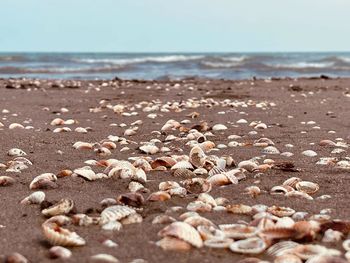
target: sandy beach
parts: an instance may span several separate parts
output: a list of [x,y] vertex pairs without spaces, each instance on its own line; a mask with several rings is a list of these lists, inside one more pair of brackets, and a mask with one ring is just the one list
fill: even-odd
[[[152,161],[165,156],[172,156],[176,163],[188,156],[192,148],[209,141],[203,149],[208,162],[212,154],[211,167],[203,168],[209,173],[220,157],[225,157],[226,165],[217,175],[244,166],[244,178],[238,178],[236,183],[228,182],[224,185],[212,185],[209,194],[214,198],[228,199],[218,208],[209,205],[210,212],[197,212],[217,226],[221,224],[250,224],[257,209],[244,214],[230,213],[227,206],[243,204],[251,208],[258,204],[291,208],[296,212],[307,212],[303,218],[294,217],[294,221],[317,221],[320,227],[311,240],[299,239],[294,236],[273,240],[271,244],[283,240],[293,240],[302,244],[319,244],[339,251],[338,255],[345,261],[345,251],[341,243],[348,237],[350,229],[349,215],[350,185],[350,79],[344,78],[329,79],[325,77],[309,79],[231,80],[187,79],[180,81],[131,81],[117,79],[101,81],[11,79],[0,79],[0,176],[10,176],[9,185],[0,186],[0,256],[4,262],[9,255],[16,252],[33,262],[108,262],[93,260],[92,256],[102,253],[112,255],[121,262],[238,262],[249,256],[272,262],[275,258],[264,251],[256,255],[236,253],[227,248],[217,249],[202,245],[199,249],[192,245],[187,251],[167,251],[155,244],[163,238],[157,233],[172,223],[170,218],[163,224],[152,223],[157,216],[166,214],[177,221],[182,221],[180,215],[188,211],[188,205],[196,201],[201,192],[188,187],[187,192],[181,196],[175,194],[165,195],[165,201],[148,201],[150,194],[159,191],[160,182],[173,181],[186,189],[182,181],[192,177],[175,176],[171,165],[159,167]],[[73,199],[75,207],[66,214],[71,219],[77,214],[84,214],[92,218],[99,218],[104,208],[101,201],[107,198],[113,198],[116,206],[119,196],[130,192],[130,183],[136,180],[146,188],[139,190],[144,202],[129,202],[141,216],[142,222],[123,225],[119,231],[103,230],[100,223],[82,226],[71,223],[60,227],[76,232],[86,242],[85,246],[67,247],[73,254],[67,259],[52,259],[49,251],[52,246],[43,232],[42,225],[49,217],[42,214],[42,210],[65,198]],[[136,157],[142,157],[156,168],[151,170],[144,168],[147,180],[139,179],[117,173],[108,177],[108,166],[111,162],[101,160],[123,160],[134,164]],[[300,181],[309,181],[320,187],[308,195],[289,196],[271,193],[271,189],[293,177],[298,177]],[[61,177],[63,169],[73,171],[89,165],[95,174],[104,173],[106,177],[90,181],[82,176],[66,171],[66,176]],[[51,173],[59,177],[34,189],[29,187],[33,179],[44,173]],[[35,191],[44,191],[46,200],[40,204],[21,204],[22,200]],[[25,157],[32,164],[20,165],[11,170],[16,163],[17,154],[9,156],[9,149],[18,148],[26,153]],[[325,232],[330,229],[339,231],[343,235],[333,242],[323,240]],[[153,154],[142,152],[139,148],[152,140],[157,149]],[[256,186],[261,190],[254,197],[246,193],[249,186]],[[208,174],[197,173],[196,178],[209,179]],[[249,159],[252,165],[246,168],[241,162]],[[78,147],[76,142],[86,142],[87,147]],[[197,141],[201,133],[205,138]],[[336,225],[335,218],[340,220]]]

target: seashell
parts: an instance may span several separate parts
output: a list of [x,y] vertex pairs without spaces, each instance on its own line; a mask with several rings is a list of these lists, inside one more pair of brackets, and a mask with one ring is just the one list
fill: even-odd
[[257,170],[258,166],[257,163],[254,162],[250,160],[246,160],[248,161],[243,161],[238,164],[238,167],[241,168],[242,168],[250,172],[253,172],[256,168]]
[[259,187],[255,186],[248,186],[250,187],[246,187],[245,190],[245,194],[247,194],[251,196],[252,198],[256,198],[257,196],[261,194],[261,189]]
[[336,143],[330,140],[321,140],[319,143],[320,146],[336,146]]
[[118,244],[113,241],[109,239],[108,239],[104,241],[103,240],[102,244],[107,247],[110,248],[114,248],[118,247]]
[[196,228],[201,225],[206,226],[211,226],[215,227],[215,224],[213,222],[206,218],[198,215],[196,216],[192,216],[187,218],[182,222],[184,222]]
[[265,243],[262,239],[255,237],[251,238],[250,238],[243,240],[236,241],[234,242],[230,245],[230,249],[232,252],[246,254],[259,254],[263,252],[266,248],[267,247]]
[[147,176],[143,169],[139,168],[136,168],[135,174],[134,172],[131,176],[131,180],[132,179],[139,182],[144,183],[147,181]]
[[104,199],[100,202],[100,205],[103,207],[113,206],[111,205],[116,205],[117,203],[116,199],[112,198],[106,198]]
[[77,149],[78,150],[89,150],[93,148],[93,145],[91,143],[83,142],[77,141],[79,142],[77,142],[73,144],[73,148]]
[[177,238],[167,236],[162,239],[156,242],[156,245],[162,248],[163,250],[168,251],[168,250],[173,251],[187,251],[191,249],[192,247],[188,242],[181,240]]
[[204,175],[208,174],[208,171],[206,169],[202,168],[198,168],[196,169],[192,172],[196,175]]
[[135,168],[140,168],[144,170],[145,172],[153,170],[152,169],[152,168],[150,164],[149,165],[148,161],[142,158],[140,158],[134,161],[133,165]]
[[242,204],[239,204],[235,205],[228,205],[226,206],[227,212],[233,213],[236,214],[244,214],[248,215],[252,213],[252,207],[247,205]]
[[24,151],[18,148],[13,148],[9,150],[8,153],[9,156],[23,156],[27,155]]
[[145,190],[147,190],[141,183],[133,181],[131,181],[128,186],[129,191],[134,193],[137,192],[141,191],[144,192],[148,192]]
[[122,224],[118,221],[110,221],[107,223],[102,225],[102,230],[109,231],[120,231],[122,227]]
[[[10,161],[7,163],[7,167],[6,172],[12,172],[19,173],[23,170],[27,169],[29,164],[27,164],[21,161],[17,161],[13,160],[14,161]],[[20,158],[24,158],[22,157],[18,157],[14,159]],[[4,168],[6,167],[5,165]]]
[[31,190],[38,189],[44,189],[57,188],[57,184],[54,182],[58,180],[57,179],[56,175],[52,173],[44,173],[34,178],[30,184],[29,187]]
[[342,245],[345,251],[350,251],[350,239],[346,239],[348,240],[343,241]]
[[132,214],[122,219],[121,220],[120,222],[124,225],[130,224],[141,223],[143,220],[142,216],[140,214],[136,213],[134,214]]
[[50,217],[58,215],[63,215],[67,214],[73,209],[74,205],[74,201],[70,199],[65,198],[63,199],[62,199],[57,203],[43,210],[42,209],[42,214],[48,217]]
[[171,196],[175,195],[176,196],[185,197],[187,193],[187,190],[185,188],[181,187],[177,187],[175,188],[169,189],[168,192]]
[[171,195],[165,191],[157,191],[159,192],[154,192],[149,195],[147,199],[149,201],[153,202],[162,201],[166,201],[170,199],[171,199]]
[[160,183],[158,188],[160,189],[158,190],[165,191],[166,191],[170,189],[180,187],[180,186],[177,182],[173,181],[164,181],[166,182],[162,182]]
[[290,253],[290,251],[299,245],[299,243],[292,241],[281,241],[277,243],[268,248],[267,253],[269,255],[274,257],[278,257]]
[[293,190],[293,191],[288,192],[284,195],[287,197],[290,197],[301,198],[309,200],[313,200],[313,197],[312,197],[308,194],[307,193]]
[[35,192],[34,192],[25,198],[21,201],[21,204],[41,204],[45,199],[45,193],[41,191],[37,191]]
[[253,128],[256,129],[267,129],[267,125],[264,123],[260,123],[258,124]]
[[149,154],[153,155],[151,154],[157,154],[155,153],[159,152],[159,148],[156,146],[151,144],[147,144],[145,145],[144,145],[140,147],[139,146],[139,150],[143,153]]
[[284,254],[286,255],[282,255],[275,258],[274,263],[303,263],[303,262],[298,256],[290,254]]
[[[305,262],[308,263],[347,263],[350,261],[345,260],[342,258],[338,256],[324,255],[317,255],[315,256],[310,258]],[[346,258],[346,255],[345,256]]]
[[59,216],[54,216],[48,219],[44,222],[44,224],[53,223],[58,224],[56,225],[62,226],[70,224],[72,222],[71,218],[67,217],[69,216],[61,215],[57,215]]
[[206,156],[204,152],[199,146],[196,146],[192,148],[189,155],[189,160],[194,167],[199,168],[197,167],[202,167],[204,165],[205,159]]
[[192,179],[187,179],[181,182],[189,193],[192,193],[197,194],[210,192],[211,188],[211,184],[208,180],[201,178],[190,178]]
[[183,222],[174,222],[160,231],[158,235],[162,237],[170,236],[171,237],[175,237],[186,242],[187,242],[193,246],[199,248],[203,246],[203,242],[199,234],[195,228],[188,224]]
[[327,230],[326,230],[322,239],[322,242],[327,243],[335,243],[341,241],[343,237],[343,233],[342,232],[330,229],[329,229]]
[[6,263],[29,263],[29,261],[22,255],[16,252],[14,253],[13,253],[7,256],[6,257],[3,262]]
[[50,248],[49,253],[50,258],[56,259],[57,258],[63,259],[67,259],[71,257],[72,253],[70,250],[61,246],[54,246]]
[[269,146],[265,147],[262,151],[263,154],[272,154],[270,155],[280,154],[280,152],[276,147],[272,146]]
[[294,213],[292,217],[292,219],[296,220],[297,221],[305,220],[306,217],[307,219],[308,214],[307,212],[303,212],[299,211],[299,212]]
[[11,123],[9,126],[9,128],[10,130],[15,129],[24,129],[24,126],[18,123]]
[[215,147],[215,143],[211,141],[205,141],[203,142],[198,144],[199,147],[205,152],[207,152]]
[[204,241],[204,246],[211,248],[229,248],[229,247],[234,241],[233,239],[227,238],[211,238],[213,239],[208,239]]
[[275,240],[286,239],[290,239],[294,237],[296,233],[296,231],[291,227],[274,227],[270,228],[267,228],[262,230],[259,234],[259,236],[265,240],[265,242],[270,243],[274,241]]
[[186,209],[190,211],[201,212],[210,212],[212,210],[212,206],[201,201],[194,201],[189,203],[188,204],[186,208]]
[[226,172],[227,170],[225,168],[217,167],[219,166],[214,166],[213,169],[212,167],[208,173],[208,176],[211,177],[215,175],[221,174]]
[[212,129],[214,131],[220,131],[227,130],[227,127],[225,125],[221,124],[217,124],[213,126]]
[[105,224],[111,221],[118,221],[132,214],[136,213],[137,212],[133,209],[127,206],[115,205],[105,208],[101,213],[101,224]]
[[216,204],[219,206],[227,206],[229,204],[229,200],[227,198],[221,197],[219,197],[215,199]]
[[170,170],[183,169],[188,169],[193,170],[193,168],[192,164],[188,161],[180,161],[178,162],[170,168],[172,169]]
[[0,186],[10,186],[14,184],[15,182],[16,184],[16,180],[14,178],[7,176],[0,176]]
[[190,217],[196,216],[200,216],[197,212],[191,211],[190,212],[186,212],[182,213],[179,217],[180,220],[184,220]]
[[292,249],[291,252],[299,257],[304,260],[306,260],[315,256],[323,254],[327,254],[328,250],[329,251],[326,247],[319,245],[308,244],[306,245],[299,245]]
[[176,221],[176,219],[168,215],[162,215],[164,214],[156,216],[152,221],[152,224],[168,224],[172,223]]
[[217,204],[214,198],[210,195],[206,193],[203,193],[199,194],[199,195],[197,199],[199,201],[201,201],[212,206],[213,207],[217,206]]
[[295,188],[299,191],[304,192],[308,194],[312,194],[316,193],[319,189],[319,185],[315,183],[307,181],[299,181],[295,186]]
[[270,146],[274,145],[274,143],[271,139],[263,137],[264,138],[261,138],[257,140],[254,141],[253,146],[262,145],[260,146],[265,145],[267,145],[262,147]]
[[69,132],[72,130],[68,127],[63,127],[61,128],[57,128],[53,130],[53,133],[60,133],[65,132]]
[[252,226],[248,226],[241,224],[221,224],[220,226],[219,224],[219,229],[224,233],[226,237],[236,239],[244,239],[256,236],[258,234],[259,230],[258,228]]
[[154,160],[151,164],[152,169],[156,169],[157,167],[162,166],[169,168],[170,168],[176,164],[176,160],[170,157],[168,157],[164,156],[166,157],[161,157]]
[[334,168],[343,170],[350,171],[350,161],[342,160],[344,161],[340,161],[335,164]]
[[97,254],[90,257],[90,261],[88,262],[99,263],[119,263],[119,260],[113,256],[108,254]]
[[[213,186],[221,186],[231,184],[231,182],[229,178],[224,174],[217,174],[208,178],[207,181]],[[238,184],[238,179],[237,182]]]
[[76,214],[71,217],[72,219],[72,223],[79,226],[83,226],[98,225],[100,220],[100,218],[98,217],[91,217],[85,214]]
[[135,207],[139,207],[143,205],[144,203],[144,199],[142,195],[134,192],[135,193],[127,193],[119,195],[116,200],[117,200],[117,202],[123,205],[125,205]]
[[56,176],[57,178],[68,177],[66,176],[70,176],[74,173],[70,170],[66,169],[65,170],[61,170]]
[[104,141],[101,145],[101,146],[106,148],[110,150],[112,150],[117,148],[117,146],[114,142],[110,141]]
[[307,151],[303,151],[302,154],[303,155],[309,157],[313,157],[317,156],[317,153],[311,150],[305,150]]
[[283,182],[284,187],[285,185],[290,186],[290,187],[295,188],[295,187],[297,183],[303,181],[299,178],[297,177],[292,177],[288,179]]
[[224,232],[220,230],[213,226],[198,225],[197,230],[201,236],[204,241],[206,240],[213,239],[226,239],[225,234]]
[[270,190],[270,194],[287,194],[289,192],[295,191],[294,190],[291,186],[287,185],[282,185],[280,186],[275,186]]
[[267,211],[272,214],[276,216],[281,217],[292,216],[295,212],[296,211],[288,207],[281,207],[277,206],[273,205],[275,206],[269,207]]
[[54,223],[44,223],[42,226],[43,231],[44,235],[49,242],[53,245],[64,246],[82,246],[86,244],[85,240],[82,238],[77,234],[61,227]]

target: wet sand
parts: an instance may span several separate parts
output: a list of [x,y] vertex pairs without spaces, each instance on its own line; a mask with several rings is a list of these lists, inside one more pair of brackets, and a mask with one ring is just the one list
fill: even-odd
[[[261,80],[232,81],[216,80],[186,80],[174,82],[138,81],[50,81],[14,80],[0,79],[0,111],[6,108],[9,112],[0,113],[0,122],[5,126],[0,129],[0,163],[5,164],[13,158],[7,155],[8,150],[15,147],[24,150],[33,165],[19,173],[9,173],[0,168],[0,176],[11,176],[17,181],[13,186],[0,187],[1,200],[0,205],[0,254],[2,258],[14,252],[22,253],[30,262],[50,262],[48,250],[50,246],[42,234],[41,225],[45,220],[38,205],[20,205],[20,201],[34,191],[28,188],[34,177],[43,173],[57,173],[63,169],[74,169],[85,166],[84,161],[91,159],[99,160],[112,158],[123,160],[136,156],[147,156],[138,150],[139,142],[156,138],[163,142],[158,145],[167,146],[176,154],[188,154],[191,148],[186,145],[187,140],[164,142],[169,133],[179,137],[179,130],[163,132],[160,136],[150,132],[158,130],[170,119],[192,121],[184,126],[190,128],[204,120],[211,126],[220,123],[229,127],[223,131],[211,131],[215,136],[207,137],[216,144],[229,144],[228,135],[240,135],[236,141],[250,143],[259,138],[268,137],[281,152],[292,152],[294,156],[269,155],[265,157],[278,161],[288,160],[293,162],[300,172],[292,172],[270,169],[258,177],[253,173],[247,173],[247,178],[234,185],[213,188],[210,194],[215,197],[226,197],[231,203],[252,205],[257,204],[288,206],[297,211],[306,211],[311,215],[320,213],[322,209],[331,209],[330,217],[348,220],[350,215],[350,172],[336,170],[329,166],[315,165],[320,157],[337,157],[342,160],[350,157],[349,147],[343,153],[331,154],[334,147],[319,146],[319,141],[326,139],[350,143],[350,79],[282,79],[269,81]],[[68,226],[86,240],[88,245],[71,249],[73,255],[67,262],[88,262],[90,256],[101,253],[112,254],[122,262],[128,262],[140,258],[152,262],[235,262],[247,256],[235,254],[228,250],[203,248],[181,253],[165,251],[155,245],[160,238],[156,235],[165,225],[151,223],[154,217],[163,213],[172,206],[182,206],[184,211],[171,214],[175,218],[186,210],[187,204],[196,199],[193,195],[184,198],[176,197],[164,202],[146,202],[142,213],[143,223],[126,225],[118,232],[110,233],[101,230],[99,226]],[[101,210],[100,201],[107,197],[115,198],[120,194],[128,192],[129,179],[103,179],[90,182],[80,178],[66,177],[57,179],[58,188],[45,190],[46,200],[53,203],[65,197],[74,199],[77,212],[97,216]],[[274,186],[293,176],[317,183],[321,187],[312,200],[298,199],[264,193],[255,198],[243,194],[247,186],[255,185],[268,192]],[[75,150],[72,146],[76,141],[97,142],[106,139],[110,135],[116,135],[135,142],[127,145],[118,145],[109,157],[97,156],[92,150]],[[184,102],[190,98],[208,100],[197,108],[181,107],[181,111],[162,112],[158,109],[153,112],[146,112],[133,106],[143,101],[159,105],[169,102]],[[231,155],[237,163],[263,154],[260,147],[225,147],[209,154],[221,155]],[[170,180],[181,181],[169,171],[147,171],[148,182],[144,185],[152,192],[156,191],[160,182]],[[249,216],[238,216],[224,212],[212,212],[202,214],[216,223],[234,223],[241,220],[251,221]],[[75,119],[78,123],[63,126],[72,128],[72,132],[54,133],[55,126],[49,125],[52,120],[58,117],[64,119]],[[137,116],[122,116],[105,105],[126,104],[125,112],[137,112]],[[266,123],[268,128],[249,135],[253,128],[248,125],[254,120]],[[122,134],[137,120],[143,121],[135,135],[129,137]],[[118,244],[118,248],[107,248],[100,243],[109,238]],[[20,123],[33,129],[8,129],[10,123]],[[312,150],[318,153],[317,157],[307,157],[300,154],[305,150]],[[75,132],[75,127],[91,127],[86,134]],[[237,106],[224,106],[223,100],[235,101]],[[186,116],[195,111],[199,113],[199,117],[193,119]],[[330,199],[321,200],[316,198],[323,195],[331,195]],[[237,124],[238,119],[246,119],[249,124]],[[151,113],[156,113],[157,117],[153,119],[146,117]],[[154,159],[165,154],[158,153],[150,156]],[[102,172],[104,168],[92,167],[95,171]],[[60,111],[63,107],[70,110],[64,114]],[[88,111],[99,107],[101,111],[95,112]],[[127,151],[119,152],[125,146],[130,147]],[[286,148],[285,144],[293,144],[294,148]],[[260,258],[270,259],[263,253]],[[127,127],[119,127],[124,122]],[[344,252],[338,243],[337,248]],[[58,259],[54,262],[66,262]]]

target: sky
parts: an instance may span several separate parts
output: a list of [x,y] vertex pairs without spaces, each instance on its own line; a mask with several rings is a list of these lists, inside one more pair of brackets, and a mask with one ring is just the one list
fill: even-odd
[[350,51],[350,0],[0,0],[0,51],[5,52],[16,51],[65,52],[241,52],[284,51]]

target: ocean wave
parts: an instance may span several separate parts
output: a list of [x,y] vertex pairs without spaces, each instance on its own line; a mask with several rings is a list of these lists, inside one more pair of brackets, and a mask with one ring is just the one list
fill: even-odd
[[241,65],[241,62],[223,62],[201,61],[200,64],[205,68],[233,68],[238,66]]
[[334,64],[333,62],[327,62],[323,63],[319,62],[297,62],[299,63],[281,64],[265,64],[268,66],[273,68],[288,69],[312,69],[312,68],[316,69],[329,68],[335,65]]
[[155,63],[165,63],[180,62],[184,62],[194,60],[198,60],[204,58],[204,56],[197,56],[175,55],[170,55],[168,56],[158,56],[140,57],[124,59],[122,58],[94,58],[78,59],[74,59],[75,62],[86,63],[90,64],[101,63],[107,64],[124,65],[131,64],[150,63],[148,62]]

